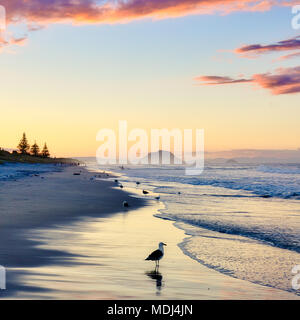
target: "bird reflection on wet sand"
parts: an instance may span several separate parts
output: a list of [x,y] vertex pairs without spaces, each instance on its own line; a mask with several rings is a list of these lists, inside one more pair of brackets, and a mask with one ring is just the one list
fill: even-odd
[[144,273],[150,278],[156,281],[157,295],[159,295],[161,290],[163,286],[163,277],[161,273],[159,272],[157,268],[156,269],[152,271],[148,271]]

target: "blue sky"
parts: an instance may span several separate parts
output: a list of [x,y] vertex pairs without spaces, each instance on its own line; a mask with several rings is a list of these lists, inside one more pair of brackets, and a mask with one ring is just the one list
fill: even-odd
[[297,66],[297,58],[283,61],[273,61],[279,53],[269,53],[253,59],[242,58],[231,51],[248,44],[269,44],[297,36],[300,32],[291,28],[291,7],[280,7],[262,12],[239,12],[228,14],[190,15],[182,17],[157,20],[149,19],[113,24],[90,24],[77,26],[60,22],[47,24],[46,28],[33,32],[26,32],[23,25],[19,26],[18,34],[26,33],[29,37],[24,45],[5,48],[0,57],[2,101],[7,119],[7,125],[1,129],[1,137],[5,133],[4,146],[14,146],[19,134],[25,131],[34,136],[39,134],[45,138],[50,137],[50,143],[57,146],[57,154],[64,153],[66,143],[72,144],[75,139],[79,145],[70,147],[69,153],[78,153],[91,156],[96,148],[95,135],[103,126],[115,127],[121,119],[128,120],[132,127],[153,128],[159,127],[200,128],[206,129],[207,149],[214,150],[248,147],[267,148],[295,148],[299,146],[300,129],[296,120],[300,115],[299,94],[273,95],[267,90],[248,84],[217,86],[199,86],[193,78],[202,75],[215,75],[235,78],[270,72],[280,67],[289,68]]

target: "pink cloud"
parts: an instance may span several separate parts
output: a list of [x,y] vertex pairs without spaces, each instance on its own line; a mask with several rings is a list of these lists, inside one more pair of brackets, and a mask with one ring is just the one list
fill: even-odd
[[273,95],[289,94],[296,93],[300,93],[300,66],[292,68],[281,68],[276,70],[274,74],[269,73],[259,74],[255,74],[249,79],[242,79],[244,78],[234,79],[229,77],[211,76],[202,76],[194,78],[198,83],[200,85],[222,85],[227,84],[250,83],[254,83],[262,88],[270,90]]
[[278,60],[284,60],[291,59],[296,57],[300,57],[300,51],[298,52],[282,56],[277,59]]
[[237,79],[233,79],[229,77],[213,76],[200,76],[193,79],[203,85],[217,85],[228,84],[245,83],[253,81],[250,79],[241,79],[243,78]]
[[12,23],[20,21],[35,22],[41,24],[60,22],[87,23],[113,23],[124,22],[144,18],[150,18],[155,19],[184,16],[191,14],[215,13],[217,12],[226,14],[237,11],[265,11],[276,5],[293,5],[297,0],[286,1],[278,0],[126,0],[109,0],[101,2],[94,0],[2,0],[1,4],[6,7],[8,21]]
[[18,37],[14,37],[13,35],[9,33],[10,34],[0,34],[0,52],[5,48],[13,45],[22,46],[26,44],[27,40],[27,36]]
[[[212,14],[216,13],[223,14],[240,11],[265,11],[274,6],[290,6],[299,0],[193,0],[89,0],[2,0],[0,4],[6,8],[7,21],[8,25],[13,24],[26,23],[28,32],[35,31],[45,28],[48,24],[57,23],[90,24],[105,24],[124,23],[139,19],[159,19],[180,17],[189,15],[204,14]],[[18,41],[13,40],[6,42],[0,41],[0,47],[6,46],[10,44],[17,44]],[[21,40],[18,44],[25,44]]]
[[256,44],[250,45],[246,45],[236,49],[235,50],[234,52],[241,55],[245,57],[251,58],[258,55],[266,53],[278,52],[287,51],[299,51],[294,54],[292,54],[286,55],[279,59],[281,59],[282,60],[292,58],[299,55],[300,53],[300,36],[296,36],[296,37],[290,39],[279,41],[279,42],[267,45]]
[[276,70],[276,74],[257,74],[253,75],[253,81],[263,88],[271,90],[272,94],[277,95],[283,94],[300,93],[300,66],[292,68],[281,68]]
[[291,6],[299,0],[101,0],[103,1],[95,0],[2,0],[1,3],[6,9],[7,19],[7,24],[13,24],[26,23],[28,32],[40,30],[50,24],[55,23],[94,24],[107,24],[124,23],[140,19],[159,19],[180,17],[189,15],[204,14],[212,14],[216,13],[223,14],[240,11],[265,11],[274,6]]

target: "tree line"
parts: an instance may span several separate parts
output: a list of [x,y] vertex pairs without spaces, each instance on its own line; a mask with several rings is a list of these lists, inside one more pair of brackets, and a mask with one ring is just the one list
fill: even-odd
[[25,133],[24,132],[22,138],[20,141],[17,147],[20,153],[23,154],[30,154],[33,156],[46,158],[50,157],[50,153],[48,149],[47,144],[45,143],[43,148],[40,152],[40,149],[38,145],[35,140],[33,145],[29,146],[31,145],[29,144]]

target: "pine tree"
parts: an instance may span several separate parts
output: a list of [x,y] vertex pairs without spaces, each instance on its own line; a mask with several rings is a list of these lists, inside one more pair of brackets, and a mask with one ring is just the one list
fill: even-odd
[[25,154],[27,153],[30,148],[30,144],[29,146],[26,136],[25,132],[24,134],[23,132],[23,136],[17,148],[19,149],[20,153]]
[[38,156],[40,151],[40,149],[36,142],[35,140],[35,142],[31,147],[30,151],[33,156]]
[[50,157],[50,154],[47,146],[45,142],[43,149],[41,153],[42,157],[46,158]]

